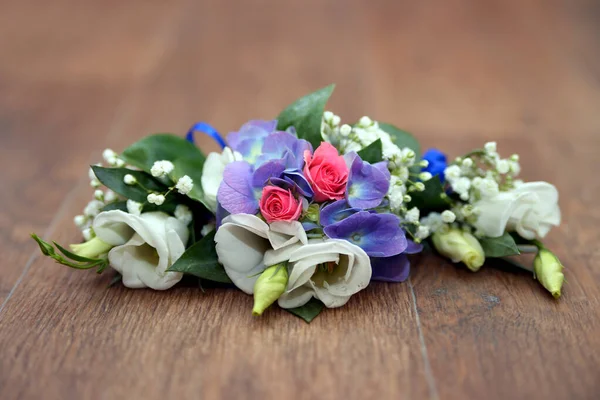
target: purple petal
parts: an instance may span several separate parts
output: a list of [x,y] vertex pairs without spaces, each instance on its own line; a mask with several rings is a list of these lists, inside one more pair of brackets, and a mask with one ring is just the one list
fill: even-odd
[[322,208],[320,212],[320,221],[321,225],[326,226],[332,225],[362,210],[355,208],[350,208],[346,201],[347,200],[339,200],[331,203]]
[[300,139],[290,133],[282,131],[278,131],[271,134],[266,138],[262,147],[262,153],[257,159],[256,163],[259,165],[273,159],[284,159],[285,161],[286,168],[295,169],[302,169],[304,162],[303,155],[305,150],[309,150],[312,151],[312,146],[306,140]]
[[230,214],[228,211],[223,208],[219,202],[217,202],[217,208],[215,217],[216,219],[216,228],[218,229],[221,225],[223,219]]
[[312,230],[320,228],[320,226],[319,225],[315,223],[310,221],[305,221],[307,222],[302,222],[302,225],[305,231],[308,232]]
[[298,192],[304,197],[310,200],[314,196],[314,192],[310,184],[303,175],[301,171],[297,170],[288,170],[283,171],[283,175],[286,180],[294,183]]
[[373,164],[373,167],[377,168],[386,178],[389,181],[391,178],[391,174],[388,168],[388,162],[386,161],[383,161]]
[[228,144],[232,149],[241,153],[245,160],[252,162],[261,154],[261,149],[266,137],[276,128],[277,121],[270,121],[252,120],[243,125],[238,132],[231,132],[227,137]]
[[421,252],[423,249],[423,245],[419,243],[415,243],[415,242],[411,240],[407,240],[407,247],[404,253],[409,254],[415,254]]
[[371,213],[367,211],[360,211],[334,224],[324,228],[324,232],[328,237],[338,239],[344,239],[362,248],[370,257],[390,257],[401,253],[405,251],[408,245],[405,233],[400,226],[400,219],[396,215],[390,214],[381,214]]
[[381,165],[375,166],[363,161],[359,156],[356,156],[351,166],[348,181],[346,197],[351,207],[365,209],[377,207],[382,201],[388,191],[390,182],[390,174],[386,167],[386,174],[380,170]]
[[272,160],[265,163],[255,170],[252,180],[252,184],[254,188],[258,188],[262,189],[266,184],[269,179],[274,178],[280,178],[285,169],[285,167],[282,160]]
[[395,256],[382,258],[376,257],[371,258],[372,275],[371,280],[390,282],[403,282],[408,278],[410,270],[410,263],[406,254],[402,253]]
[[248,162],[242,161],[238,161],[228,164],[225,168],[223,176],[223,180],[219,188],[217,195],[217,199],[221,206],[230,213],[235,214],[240,213],[255,214],[258,210],[258,203],[256,199],[252,185],[252,168]]

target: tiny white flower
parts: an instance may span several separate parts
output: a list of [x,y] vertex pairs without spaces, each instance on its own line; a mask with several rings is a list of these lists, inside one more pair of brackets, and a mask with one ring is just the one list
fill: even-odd
[[115,164],[116,167],[120,168],[124,166],[125,164],[125,163],[122,159],[118,158],[117,157]]
[[415,190],[421,192],[425,190],[425,185],[421,182],[416,182],[413,186]]
[[408,180],[409,176],[409,169],[406,167],[402,167],[395,171],[395,175],[402,181],[405,182]]
[[460,168],[456,165],[451,165],[444,170],[444,175],[446,179],[450,182],[456,180],[461,177],[461,172]]
[[349,136],[352,130],[351,126],[347,124],[345,124],[340,127],[340,134],[345,137]]
[[444,222],[443,222],[441,214],[436,212],[432,212],[425,217],[421,219],[420,224],[421,222],[421,226],[425,226],[429,227],[430,232],[434,232],[436,231],[443,226]]
[[473,160],[470,158],[464,158],[466,159],[462,160],[462,166],[468,168],[472,167],[473,165]]
[[126,174],[123,179],[124,183],[128,185],[133,185],[137,183],[137,179],[132,175],[130,174]]
[[112,149],[108,148],[103,151],[102,156],[105,161],[110,164],[109,160],[117,157],[117,155]]
[[100,210],[104,205],[104,203],[100,201],[96,200],[93,200],[88,203],[84,209],[84,215],[90,217],[94,217],[99,214]]
[[494,196],[499,192],[499,188],[498,184],[494,179],[490,178],[486,178],[481,181],[481,183],[479,186],[480,194],[481,192],[482,197],[490,197]]
[[446,210],[441,213],[441,215],[442,221],[445,223],[452,223],[456,220],[456,216],[453,212],[449,210]]
[[188,206],[182,204],[178,204],[180,205],[177,205],[174,212],[174,216],[185,225],[187,226],[192,220],[193,219],[193,215],[191,211]]
[[389,192],[388,197],[390,201],[390,208],[395,211],[399,210],[403,203],[404,199],[404,195],[406,188],[402,185],[390,185],[390,189]]
[[457,194],[461,195],[466,193],[468,199],[468,192],[471,186],[471,182],[469,178],[463,177],[461,177],[452,182],[452,188]]
[[152,204],[154,204],[156,200],[157,196],[155,193],[151,193],[147,195],[147,201]]
[[332,125],[336,126],[340,124],[341,122],[341,118],[339,116],[335,115],[334,114],[331,121]]
[[406,194],[404,196],[404,202],[407,203],[411,202],[412,198],[410,195]]
[[133,200],[129,199],[126,203],[128,213],[129,213],[136,216],[141,214],[142,208],[142,204]]
[[91,240],[93,238],[93,234],[91,228],[87,228],[83,230],[82,233],[84,240],[87,241]]
[[102,190],[98,189],[94,191],[94,197],[96,200],[103,201],[104,199],[104,192]]
[[173,171],[174,167],[174,166],[170,161],[164,160],[160,160],[162,161],[156,161],[151,168],[151,175],[154,177],[161,177],[165,176],[169,174]]
[[510,168],[509,160],[501,159],[496,162],[496,167],[497,171],[501,174],[505,174],[509,172]]
[[333,112],[329,111],[325,111],[323,115],[323,119],[327,122],[331,121],[334,115]]
[[180,194],[187,195],[193,188],[193,180],[187,175],[185,175],[179,179],[176,185],[176,188]]
[[374,122],[367,116],[362,116],[359,121],[359,125],[362,127],[369,127]]
[[427,172],[422,172],[421,174],[420,172],[419,178],[423,181],[429,181],[432,177],[431,173]]
[[117,198],[116,193],[111,190],[107,190],[104,194],[104,200],[106,203],[110,203],[115,201]]
[[420,225],[417,229],[415,236],[417,238],[422,240],[428,237],[430,233],[430,229],[428,226],[424,225]]
[[90,181],[90,185],[94,188],[97,188],[101,186],[101,182],[97,179],[94,179]]
[[421,160],[420,162],[420,166],[424,168],[427,168],[429,165],[429,161],[427,160]]
[[157,205],[161,205],[163,204],[165,200],[165,196],[161,194],[150,193],[149,195],[148,193],[147,200],[148,202]]
[[492,154],[496,153],[497,149],[497,143],[495,142],[487,142],[484,146],[485,151],[489,154]]
[[106,161],[110,166],[116,166],[118,158],[114,156],[113,157],[109,157]]
[[405,220],[410,223],[415,223],[419,221],[420,211],[418,208],[414,207],[413,208],[407,211],[405,215]]
[[515,161],[511,161],[509,162],[510,166],[510,170],[513,176],[516,176],[520,174],[521,168],[519,162]]
[[76,226],[80,228],[84,226],[87,221],[87,218],[83,215],[78,215],[74,217],[74,223]]

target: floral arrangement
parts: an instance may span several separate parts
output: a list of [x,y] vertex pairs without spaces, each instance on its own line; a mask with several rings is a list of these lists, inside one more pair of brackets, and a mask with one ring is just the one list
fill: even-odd
[[[449,163],[445,154],[435,149],[421,154],[420,145],[412,135],[389,124],[363,117],[355,124],[341,124],[340,117],[324,109],[333,89],[333,84],[297,100],[280,113],[276,120],[252,120],[223,139],[213,127],[202,122],[193,126],[186,138],[168,134],[150,135],[117,154],[108,148],[102,155],[106,165],[93,165],[89,174],[95,197],[74,220],[86,242],[63,247],[33,235],[44,255],[75,269],[94,269],[100,274],[110,266],[116,271],[114,282],[121,281],[128,288],[170,289],[186,275],[221,284],[231,284],[254,297],[253,315],[260,315],[274,303],[309,322],[324,308],[340,307],[372,281],[401,282],[408,279],[410,268],[409,256],[420,252],[426,247],[477,272],[488,258],[504,258],[536,251],[533,267],[526,267],[555,298],[559,298],[564,277],[560,260],[539,241],[560,221],[557,189],[547,182],[524,182],[516,178],[520,171],[518,155],[503,159],[492,142]],[[222,146],[222,152],[205,155],[194,145],[194,131],[212,136]]]

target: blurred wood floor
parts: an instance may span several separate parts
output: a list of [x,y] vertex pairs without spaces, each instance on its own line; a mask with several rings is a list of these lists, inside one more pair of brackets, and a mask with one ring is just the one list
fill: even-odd
[[[232,399],[506,399],[600,399],[600,229],[600,181],[597,176],[600,145],[600,4],[596,1],[517,0],[361,1],[308,0],[302,2],[195,0],[74,1],[1,1],[0,6],[0,399],[152,399],[175,398]],[[111,277],[69,270],[39,256],[30,231],[66,244],[80,239],[71,221],[93,195],[87,180],[87,165],[100,161],[100,152],[107,147],[118,150],[145,134],[163,130],[183,134],[194,121],[205,120],[227,133],[251,118],[272,118],[294,98],[334,81],[338,86],[329,107],[349,122],[365,114],[411,130],[427,147],[435,145],[455,156],[495,139],[502,153],[520,152],[526,180],[550,180],[560,188],[564,222],[547,240],[567,267],[567,283],[560,301],[553,301],[529,275],[488,266],[476,275],[432,256],[415,260],[410,280],[403,284],[374,284],[353,298],[346,307],[322,313],[310,326],[276,308],[257,320],[250,313],[252,299],[234,290],[209,290],[181,287],[165,292],[106,287]]]

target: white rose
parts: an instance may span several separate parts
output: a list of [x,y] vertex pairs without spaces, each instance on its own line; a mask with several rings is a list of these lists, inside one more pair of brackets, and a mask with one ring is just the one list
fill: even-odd
[[[365,288],[370,282],[372,271],[368,255],[360,248],[344,240],[332,239],[324,241],[320,240],[312,241],[305,245],[296,247],[290,254],[288,267],[289,273],[289,278],[286,290],[277,301],[282,308],[294,308],[304,305],[313,297],[322,301],[326,307],[333,308],[342,306],[349,300],[352,295]],[[272,253],[268,252],[264,259],[268,261]]]
[[243,158],[239,152],[233,152],[230,147],[225,147],[222,153],[211,152],[207,157],[204,164],[201,179],[201,183],[205,198],[206,205],[210,208],[211,211],[215,212],[217,207],[217,201],[216,196],[223,177],[224,170],[227,165],[235,161],[241,161]]
[[255,215],[245,214],[235,214],[224,218],[215,236],[216,250],[219,261],[224,267],[225,271],[234,284],[240,289],[248,294],[253,294],[255,282],[266,267],[277,264],[265,263],[264,256],[269,249],[282,253],[284,258],[288,255],[287,247],[292,247],[297,243],[307,243],[306,234],[300,222],[274,222],[270,226]]
[[553,226],[559,226],[561,219],[561,215],[558,203],[558,192],[556,187],[546,182],[529,182],[524,183],[509,191],[500,192],[496,195],[481,200],[473,204],[475,209],[479,213],[477,221],[474,225],[477,230],[488,237],[499,237],[506,231],[515,231],[521,236],[526,239],[544,238]]
[[108,254],[110,265],[122,275],[123,284],[130,288],[142,288],[149,287],[156,290],[167,290],[181,280],[183,273],[165,271],[184,253],[189,233],[185,224],[163,212],[150,212],[139,215],[129,214],[119,210],[114,210],[101,213],[94,219],[93,228],[98,238],[107,243],[114,246]]

